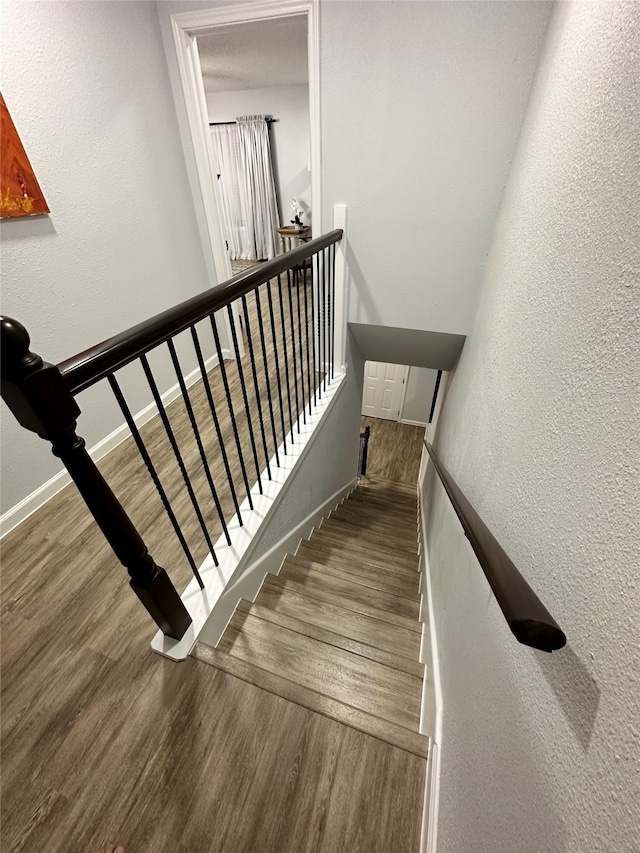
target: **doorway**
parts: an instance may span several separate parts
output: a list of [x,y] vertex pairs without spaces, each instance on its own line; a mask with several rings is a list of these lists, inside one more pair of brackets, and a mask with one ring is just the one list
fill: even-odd
[[[314,221],[318,223],[318,233],[321,226],[320,125],[318,20],[318,5],[311,0],[274,0],[268,4],[236,4],[199,11],[177,13],[170,16],[182,92],[184,98],[209,242],[207,249],[212,253],[218,283],[231,277],[231,260],[227,251],[221,198],[217,183],[216,159],[213,153],[209,127],[209,114],[199,50],[199,41],[242,25],[252,24],[252,40],[259,39],[262,26],[273,32],[279,23],[284,28],[292,17],[306,22],[306,41],[309,126],[310,206]],[[281,203],[283,219],[289,200],[283,199]],[[231,81],[229,85],[245,85],[245,83]]]
[[409,368],[404,365],[367,361],[365,365],[363,392],[362,415],[370,417],[395,421],[399,422],[406,388],[406,381]]
[[309,86],[307,36],[307,19],[304,14],[217,27],[196,38],[206,103],[209,131],[222,216],[222,224],[232,267],[273,258],[283,250],[282,230],[297,223],[310,233],[311,205]]

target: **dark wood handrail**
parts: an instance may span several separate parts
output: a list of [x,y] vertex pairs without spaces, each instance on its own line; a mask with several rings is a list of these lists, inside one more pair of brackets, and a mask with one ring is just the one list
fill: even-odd
[[291,269],[325,248],[341,240],[344,232],[340,229],[336,229],[258,266],[246,270],[217,286],[122,332],[91,348],[60,363],[58,367],[63,375],[72,394],[77,394],[194,324],[231,303],[277,275]]
[[549,653],[566,645],[566,636],[508,556],[444,466],[438,459],[431,445],[423,441],[437,473],[447,493],[498,603],[513,634],[521,643]]

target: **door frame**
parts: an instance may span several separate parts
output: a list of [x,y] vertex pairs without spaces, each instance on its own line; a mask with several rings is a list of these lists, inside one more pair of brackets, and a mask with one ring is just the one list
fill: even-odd
[[[218,284],[232,276],[229,254],[226,248],[222,222],[220,191],[215,176],[213,149],[208,127],[209,122],[197,43],[197,36],[231,24],[247,23],[292,16],[306,15],[308,55],[312,218],[317,228],[322,229],[321,190],[321,152],[319,21],[319,0],[266,0],[262,2],[236,3],[198,11],[173,13],[170,19],[182,93],[186,107],[188,125],[202,198],[206,225]],[[234,319],[242,356],[243,351],[237,311],[234,305]],[[229,343],[231,338],[227,314],[223,312]]]
[[[366,363],[370,362],[374,362],[378,364],[393,364],[398,367],[403,369],[402,379],[403,379],[399,403],[398,417],[393,422],[399,423],[402,419],[402,414],[406,397],[406,393],[408,382],[410,367],[410,365],[405,365],[394,362],[390,363],[386,362],[379,362],[374,359],[366,359],[363,384],[363,393],[364,391],[364,381],[366,381]],[[365,415],[362,411],[364,403],[364,398],[361,401],[361,415],[371,417],[377,417],[374,415]],[[387,418],[382,418],[380,419],[391,420]]]

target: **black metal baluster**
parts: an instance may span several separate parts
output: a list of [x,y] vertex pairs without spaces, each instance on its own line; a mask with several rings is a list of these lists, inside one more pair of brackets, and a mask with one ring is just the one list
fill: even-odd
[[159,495],[165,510],[200,588],[205,588],[181,528],[149,454],[117,380],[111,373],[107,378],[136,444],[140,454]]
[[320,323],[320,340],[321,368],[322,376],[321,381],[326,391],[326,351],[325,342],[326,320],[325,291],[324,284],[326,273],[326,260],[324,250],[322,251],[321,274],[319,285],[319,294],[321,318]]
[[224,515],[210,469],[202,440],[193,408],[173,340],[169,339],[167,344],[175,371],[193,433],[200,456],[203,468],[216,508],[223,530],[227,544],[231,545],[231,540]]
[[250,362],[255,394],[256,403],[258,411],[260,429],[268,477],[271,481],[272,477],[269,460],[269,456],[266,438],[260,392],[257,375],[253,345],[251,334],[246,296],[241,297],[245,322],[246,335],[250,356]]
[[[298,433],[300,433],[300,423],[299,425],[300,415],[297,373],[295,338],[295,332],[293,308],[292,289],[290,270],[287,270],[288,299],[289,303],[289,315],[291,336],[294,380],[295,401],[297,424]],[[293,434],[293,425],[292,427],[292,436]]]
[[279,468],[280,464],[278,446],[278,441],[276,429],[268,366],[264,332],[259,287],[254,290],[256,303],[258,323],[263,361],[268,402],[270,418],[274,444],[276,463]]
[[271,328],[273,348],[276,372],[276,380],[278,388],[279,405],[282,428],[283,440],[283,449],[285,456],[287,453],[286,432],[284,410],[281,381],[279,359],[277,343],[274,316],[272,295],[271,288],[271,282],[267,281],[267,287],[268,305]]
[[227,309],[234,348],[236,355],[236,361],[244,403],[250,439],[260,494],[263,494],[263,490],[260,473],[259,463],[250,411],[243,370],[240,357],[237,337],[231,305],[227,305]]
[[203,517],[176,440],[148,361],[146,354],[139,357],[164,427],[170,442],[198,520],[216,567],[218,562],[210,536]]
[[336,244],[334,243],[331,247],[331,267],[330,271],[331,291],[331,298],[330,302],[332,306],[332,313],[330,317],[331,343],[331,354],[330,358],[331,366],[331,378],[333,379],[335,372],[335,335],[336,331],[335,326],[335,264]]
[[328,299],[328,278],[329,274],[328,255],[328,251],[326,248],[323,250],[324,260],[323,292],[324,304],[324,323],[325,345],[325,373],[324,377],[325,391],[328,383],[329,367],[329,331],[328,314],[329,310]]
[[191,326],[190,330],[199,365],[205,391],[209,405],[228,481],[232,498],[240,527],[243,526],[238,500],[225,446],[209,380],[201,347],[195,326]]
[[304,305],[305,327],[306,360],[307,366],[307,386],[309,413],[311,416],[312,408],[311,381],[310,370],[309,337],[309,319],[308,304],[307,281],[307,276],[306,259],[303,262],[303,270],[302,275],[304,291]]
[[315,381],[317,388],[318,399],[322,399],[322,392],[321,371],[322,367],[321,352],[321,322],[322,318],[321,311],[320,287],[321,273],[321,260],[320,251],[316,255],[316,281],[314,294],[317,322],[314,344],[314,352],[317,352],[317,376]]
[[234,411],[232,402],[232,398],[218,332],[214,316],[210,315],[210,320],[213,332],[225,393],[234,435],[239,460],[247,497],[250,509],[253,510],[253,505],[247,473]]
[[[306,424],[306,411],[305,400],[304,377],[304,353],[302,339],[301,304],[300,303],[300,280],[297,266],[294,269],[294,279],[296,286],[297,319],[300,365],[300,385],[303,423]],[[295,345],[295,336],[294,338],[294,347]]]
[[294,437],[292,411],[290,381],[287,344],[286,335],[286,328],[281,276],[278,274],[278,289],[280,308],[281,325],[285,374],[287,394],[287,399],[290,429],[291,443],[294,444]]
[[309,263],[311,274],[311,324],[312,346],[313,384],[313,402],[315,407],[317,404],[317,387],[316,364],[316,343],[315,320],[316,313],[315,306],[315,291],[316,293],[313,265],[313,257],[309,259]]

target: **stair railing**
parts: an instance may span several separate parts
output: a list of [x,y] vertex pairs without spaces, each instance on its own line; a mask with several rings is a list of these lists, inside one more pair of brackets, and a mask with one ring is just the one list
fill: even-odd
[[[230,498],[241,526],[240,504],[243,491],[252,510],[251,480],[262,494],[264,472],[271,479],[270,456],[274,450],[276,467],[281,464],[278,447],[285,453],[304,423],[336,374],[336,247],[344,233],[339,228],[272,260],[262,263],[55,366],[29,350],[31,340],[25,327],[10,317],[0,317],[2,397],[20,424],[51,443],[53,453],[60,458],[118,559],[127,568],[131,587],[165,636],[180,640],[193,622],[165,569],[156,563],[131,519],[87,451],[84,439],[75,432],[80,411],[75,395],[103,380],[108,382],[194,576],[203,589],[198,568],[163,481],[159,464],[155,463],[117,377],[118,371],[135,361],[139,361],[200,529],[214,562],[218,566],[202,497],[197,495],[188,468],[197,463],[207,483],[206,504],[215,507],[226,542],[232,544],[221,500],[222,491]],[[215,481],[210,467],[211,451],[203,441],[202,412],[198,418],[175,343],[176,335],[188,331],[216,437],[226,476]],[[188,466],[175,434],[169,412],[148,358],[148,353],[164,345],[168,350],[193,438]],[[200,338],[203,328],[212,333],[225,398],[224,417],[230,420],[234,440],[226,444],[222,433],[220,403],[216,404]],[[241,395],[232,389],[214,314],[227,311]],[[236,328],[232,306],[237,300],[242,316],[242,331]],[[233,475],[229,459],[232,449],[242,475]],[[239,335],[244,336],[249,352],[243,358]],[[238,426],[246,418],[248,438]]]
[[368,445],[371,432],[371,428],[368,424],[360,435],[359,454],[358,471],[358,476],[363,478],[366,474],[368,457]]
[[566,645],[566,636],[488,528],[437,456],[431,445],[423,441],[440,480],[452,504],[510,629],[519,642],[543,651],[552,652]]

